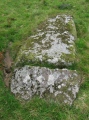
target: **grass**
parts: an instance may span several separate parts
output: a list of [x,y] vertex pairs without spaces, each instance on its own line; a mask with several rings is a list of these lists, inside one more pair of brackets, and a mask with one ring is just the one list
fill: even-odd
[[[89,4],[88,0],[65,0],[67,1],[61,0],[32,0],[34,1],[28,0],[21,0],[17,1],[9,0],[0,0],[0,51],[5,51],[9,42],[12,42],[13,46],[13,51],[15,52],[16,51],[16,47],[20,47],[21,42],[25,41],[29,36],[33,34],[38,25],[49,17],[56,14],[69,14],[73,16],[76,26],[78,39],[76,41],[76,63],[70,69],[74,69],[74,68],[80,72],[83,77],[82,78],[82,84],[80,88],[80,91],[74,103],[71,107],[61,105],[61,103],[57,104],[52,102],[48,102],[43,99],[35,98],[34,98],[29,102],[24,103],[24,101],[21,105],[21,102],[17,100],[13,94],[11,94],[9,89],[5,87],[3,80],[3,75],[1,71],[0,74],[0,120],[89,120]],[[72,6],[71,9],[68,9],[68,5],[65,9],[60,9],[59,5],[60,6],[64,4],[69,4]]]

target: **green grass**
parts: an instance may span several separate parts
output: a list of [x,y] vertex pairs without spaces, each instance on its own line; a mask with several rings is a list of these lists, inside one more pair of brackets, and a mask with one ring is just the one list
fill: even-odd
[[[73,16],[76,26],[78,39],[76,41],[76,63],[69,69],[75,69],[79,71],[81,73],[82,77],[82,84],[80,88],[80,91],[74,103],[71,107],[61,105],[61,103],[57,104],[52,102],[48,102],[43,99],[35,98],[34,98],[29,102],[26,103],[18,101],[15,97],[5,86],[3,80],[3,75],[1,71],[0,74],[0,120],[89,120],[89,4],[88,0],[36,0],[20,0],[16,1],[12,0],[0,0],[0,51],[5,51],[9,42],[12,42],[13,46],[13,50],[15,54],[19,50],[15,47],[19,48],[21,44],[21,42],[25,42],[29,36],[33,34],[38,25],[49,17],[58,14],[69,14]],[[64,9],[60,9],[59,6],[65,3],[68,4],[72,5],[71,9],[66,8]]]

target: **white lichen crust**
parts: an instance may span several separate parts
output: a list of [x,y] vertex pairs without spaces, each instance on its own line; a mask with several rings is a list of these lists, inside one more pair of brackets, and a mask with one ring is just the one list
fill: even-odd
[[70,70],[66,69],[51,69],[43,67],[35,67],[23,66],[25,67],[15,69],[14,72],[11,82],[11,92],[21,97],[26,100],[30,99],[34,96],[37,95],[44,98],[52,99],[56,101],[66,103],[70,105],[71,105],[76,97],[77,92],[78,94],[80,83],[80,77],[79,77],[77,72],[75,71]]
[[49,18],[42,26],[38,28],[36,34],[30,37],[21,48],[18,54],[17,53],[16,64],[19,64],[20,62],[24,62],[25,60],[29,62],[34,62],[38,63],[41,62],[45,62],[49,64],[53,64],[57,66],[57,65],[60,66],[64,65],[67,66],[71,65],[74,62],[75,58],[75,47],[74,42],[76,38],[76,31],[74,22],[71,16],[65,15],[57,15],[57,16],[53,18]]
[[[74,63],[75,59],[75,48],[76,32],[75,25],[72,17],[67,15],[57,15],[56,17],[50,18],[42,24],[39,27],[36,31],[36,33],[28,38],[22,45],[19,50],[15,61],[15,65],[13,65],[17,68],[15,69],[11,80],[11,92],[20,97],[26,100],[30,99],[34,96],[38,95],[39,96],[47,99],[57,101],[55,102],[65,103],[71,105],[76,97],[77,94],[79,90],[80,82],[80,78],[78,74],[75,70],[61,69],[50,69],[45,66],[50,66],[56,68],[56,67],[61,68],[72,65]],[[37,66],[44,66],[46,67],[35,67],[35,65]],[[34,65],[32,68],[31,65]],[[28,65],[28,66],[25,65],[29,64]]]

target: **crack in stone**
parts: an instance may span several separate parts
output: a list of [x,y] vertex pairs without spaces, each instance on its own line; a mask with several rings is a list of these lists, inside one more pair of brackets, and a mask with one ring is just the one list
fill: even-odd
[[[73,64],[75,60],[75,46],[74,42],[76,39],[76,31],[74,23],[72,17],[67,15],[58,15],[54,18],[49,18],[47,22],[45,24],[44,23],[40,29],[37,29],[37,33],[36,34],[31,36],[21,48],[17,55],[16,62],[15,64],[16,68],[14,71],[11,82],[11,92],[12,92],[16,95],[18,95],[22,98],[26,100],[30,99],[36,95],[40,95],[39,96],[50,100],[52,99],[57,102],[64,103],[71,105],[76,97],[77,94],[79,90],[80,84],[80,76],[79,76],[77,71],[75,70],[61,69],[55,68],[57,69],[50,69],[45,67],[41,67],[31,66],[30,65],[31,62],[35,64],[36,62],[39,66],[41,62],[42,63],[46,64],[53,65],[56,67],[63,68],[67,66],[69,66]],[[25,65],[22,67],[16,67],[23,63],[24,61]],[[29,63],[28,67],[26,64]]]

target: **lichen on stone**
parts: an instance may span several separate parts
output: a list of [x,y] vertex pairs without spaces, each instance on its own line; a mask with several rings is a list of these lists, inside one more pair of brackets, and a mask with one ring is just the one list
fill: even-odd
[[28,100],[35,96],[35,95],[39,95],[41,97],[48,99],[52,99],[58,102],[58,101],[61,102],[66,103],[70,105],[71,105],[76,97],[77,92],[78,94],[80,83],[80,78],[77,72],[75,71],[64,69],[50,69],[43,67],[39,67],[23,66],[25,67],[15,69],[14,72],[11,83],[11,92],[12,92],[16,95],[18,95],[23,98],[23,99]]
[[[76,31],[73,19],[71,16],[63,15],[57,15],[57,16],[53,18],[49,18],[44,25],[39,29],[38,27],[36,34],[32,35],[20,49],[20,50],[17,55],[16,62],[16,64],[22,62],[20,61],[24,58],[21,56],[25,56],[27,61],[30,62],[30,61],[39,62],[47,62],[53,64],[55,64],[55,66],[59,66],[63,65],[64,66],[69,65],[69,62],[71,63],[73,63],[75,59],[75,47],[74,42],[76,38]],[[67,56],[72,56],[73,53],[73,57],[69,57],[69,61],[67,60],[66,61]],[[65,58],[63,60],[63,53]]]
[[[20,97],[26,100],[28,100],[37,95],[43,98],[56,101],[56,102],[65,103],[71,105],[76,97],[77,94],[79,90],[80,84],[80,76],[79,76],[77,71],[73,70],[63,69],[57,69],[60,68],[64,68],[73,64],[75,60],[75,48],[76,32],[75,25],[72,17],[67,15],[57,15],[56,17],[50,18],[46,21],[40,26],[39,27],[34,35],[30,36],[28,40],[26,40],[18,52],[17,55],[15,62],[15,68],[11,81],[11,92]],[[49,66],[53,69],[48,68]]]

